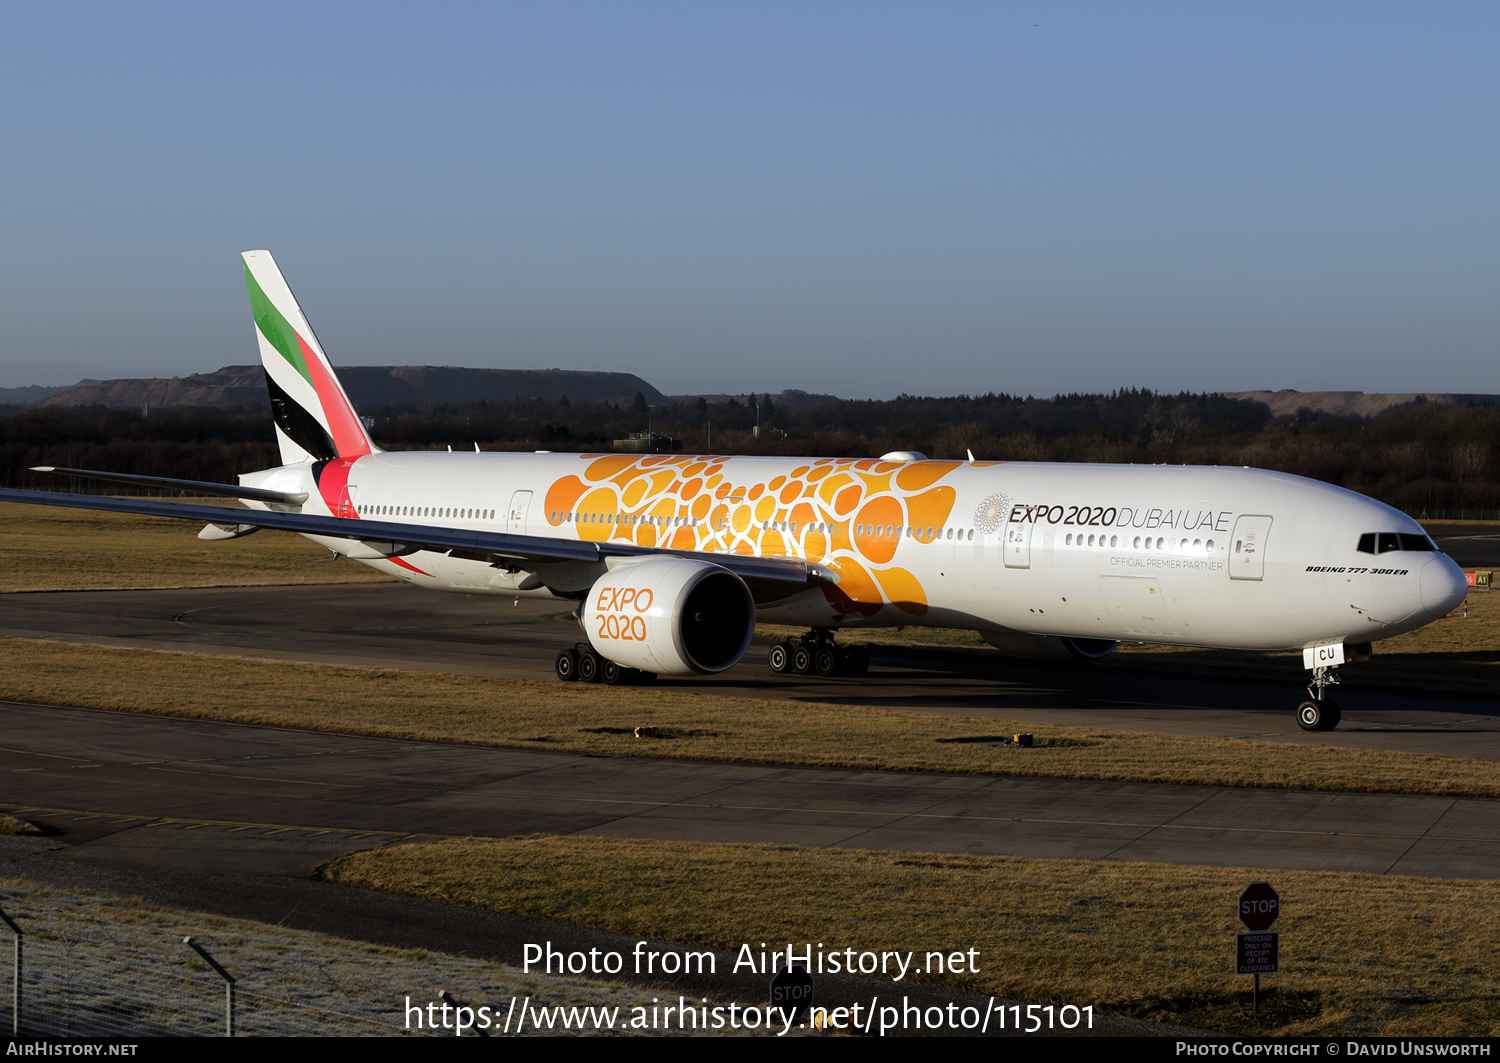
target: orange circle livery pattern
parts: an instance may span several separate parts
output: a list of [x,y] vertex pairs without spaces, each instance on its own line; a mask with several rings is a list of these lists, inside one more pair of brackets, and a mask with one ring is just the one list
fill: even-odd
[[[842,613],[872,616],[888,603],[915,617],[928,613],[927,595],[919,579],[908,570],[891,564],[901,537],[928,544],[942,535],[956,500],[956,490],[938,482],[964,463],[957,461],[892,462],[875,459],[818,459],[764,482],[735,483],[726,475],[727,457],[655,455],[581,455],[587,463],[581,474],[561,477],[546,490],[546,517],[553,528],[570,527],[581,541],[627,541],[644,547],[790,558],[822,563],[839,575],[840,584],[821,588],[831,605]],[[868,531],[879,524],[881,536]]]

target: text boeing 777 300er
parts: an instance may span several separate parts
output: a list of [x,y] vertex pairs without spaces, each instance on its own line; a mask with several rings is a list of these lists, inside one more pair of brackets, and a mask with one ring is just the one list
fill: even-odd
[[1101,658],[1123,640],[1250,651],[1302,650],[1313,680],[1296,716],[1304,730],[1332,729],[1340,712],[1326,692],[1337,666],[1368,654],[1372,642],[1418,628],[1449,612],[1466,596],[1465,576],[1409,516],[1356,493],[1292,475],[1248,468],[1129,466],[930,460],[904,452],[872,460],[658,455],[381,451],[372,443],[269,251],[250,251],[243,259],[283,466],[240,476],[239,487],[78,470],[55,471],[238,497],[249,507],[227,524],[223,508],[3,489],[3,500],[207,520],[199,538],[224,540],[265,528],[295,531],[365,564],[431,589],[575,600],[588,641],[558,655],[558,676],[603,682],[720,672],[742,659],[758,620],[808,627],[804,639],[772,647],[771,668],[829,675],[863,670],[864,658],[833,643],[834,632],[848,626],[923,625],[977,630],[995,647],[1019,655]]

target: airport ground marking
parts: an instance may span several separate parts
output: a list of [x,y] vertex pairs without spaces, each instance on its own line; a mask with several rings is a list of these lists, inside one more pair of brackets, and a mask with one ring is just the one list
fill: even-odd
[[[276,783],[292,783],[344,789],[396,791],[433,795],[461,793],[471,799],[625,806],[642,811],[661,809],[693,809],[785,813],[887,819],[886,827],[902,819],[984,823],[1016,822],[1050,826],[1094,827],[1145,831],[1170,830],[1254,835],[1328,836],[1330,831],[1270,827],[1125,821],[1067,818],[935,813],[926,811],[867,810],[795,806],[773,806],[697,801],[638,800],[622,798],[463,791],[437,788],[423,789],[376,784],[342,783],[157,768],[152,769],[191,775],[212,775],[239,780],[252,779]],[[1451,798],[1448,807],[1420,834],[1341,830],[1334,833],[1341,837],[1419,842],[1460,799]],[[963,794],[944,795],[934,804],[973,794],[978,789],[999,780],[989,779]],[[1453,837],[1441,839],[1448,842],[1493,843],[1493,838]],[[1207,801],[1234,790],[1224,787],[1203,800]],[[1192,812],[1204,802],[1172,815],[1172,820]],[[1395,795],[1402,798],[1421,798],[1429,795]],[[405,834],[399,829],[373,833]],[[1462,800],[1483,801],[1482,797]]]
[[[1421,834],[1413,839],[1392,861],[1387,867],[1384,873],[1389,874],[1393,873],[1393,869],[1409,856],[1418,844],[1427,839],[1432,830],[1442,818],[1458,804],[1458,799],[1453,799],[1442,814],[1435,818]],[[1444,838],[1435,840],[1444,841],[1457,840],[1466,841],[1473,839],[1452,839]]]
[[236,773],[178,769],[168,767],[150,766],[148,770],[197,776],[209,776],[228,779],[260,781],[340,789],[372,790],[433,795],[461,793],[465,791],[433,787],[424,788],[373,783],[344,783],[287,777],[264,776]]
[[[651,802],[600,798],[597,803],[633,806],[643,810],[656,808],[721,809],[729,811],[759,811],[883,818],[889,821],[871,828],[890,827],[906,819],[943,820],[962,822],[1013,822],[1039,825],[1111,828],[1143,831],[1142,837],[1159,829],[1216,833],[1317,837],[1330,836],[1328,830],[1304,830],[1281,828],[1067,819],[1045,817],[963,816],[924,812],[872,812],[842,809],[677,802]],[[165,817],[132,816],[120,821],[149,820],[144,826],[174,826],[183,825],[229,827],[228,833],[261,828],[267,833],[301,830],[350,835],[351,840],[381,836],[400,840],[457,837],[452,835],[402,831],[398,829],[374,830],[303,826]],[[1339,830],[1333,834],[1353,839],[1409,841],[1406,853],[1429,834],[1442,813],[1420,835]],[[12,813],[33,813],[43,815],[80,815],[72,810],[32,808],[11,808]],[[1454,843],[1493,843],[1493,838],[1469,837],[1445,837],[1439,840]],[[534,800],[595,803],[586,798],[530,798]],[[572,832],[579,834],[599,828],[597,824]],[[120,814],[87,813],[90,817]],[[497,795],[517,798],[522,795]]]
[[438,840],[452,838],[456,835],[398,830],[371,830],[364,828],[345,828],[207,819],[94,812],[83,810],[36,806],[10,806],[9,811],[13,814],[35,815],[45,817],[69,817],[80,820],[98,818],[108,819],[121,824],[134,822],[144,827],[177,827],[184,830],[211,827],[230,828],[223,833],[260,829],[266,834],[276,834],[288,831],[302,831],[346,835],[354,839],[370,837],[387,837],[398,840]]
[[[561,802],[591,805],[622,805],[643,810],[675,808],[791,813],[881,818],[893,821],[904,818],[942,820],[957,822],[1025,822],[1055,826],[1097,827],[1149,831],[1167,830],[1299,836],[1328,836],[1328,831],[1265,827],[1250,827],[1078,819],[973,815],[950,815],[920,811],[858,810],[832,808],[711,803],[703,801],[636,800],[616,798],[539,795],[530,793],[482,793],[454,789],[409,787],[375,783],[349,783],[179,769],[159,766],[164,762],[146,762],[143,766],[151,770],[173,773],[341,789],[389,791],[433,795],[461,792],[472,799],[500,799],[525,802]],[[1341,837],[1420,841],[1437,820],[1419,835],[1348,831],[1337,832]],[[961,795],[945,795],[937,803],[971,794],[1008,777],[977,777],[976,784]],[[1488,843],[1494,839],[1478,838],[1445,838],[1444,841]],[[1438,795],[1394,795],[1411,800]],[[235,758],[196,758],[192,763]],[[1220,788],[1212,797],[1235,789]],[[1458,799],[1450,799],[1450,809]],[[1187,814],[1179,811],[1172,818]]]
[[0,747],[0,752],[4,752],[63,760],[76,761],[82,759],[89,759],[63,754],[54,754],[33,750],[18,749],[10,747]]

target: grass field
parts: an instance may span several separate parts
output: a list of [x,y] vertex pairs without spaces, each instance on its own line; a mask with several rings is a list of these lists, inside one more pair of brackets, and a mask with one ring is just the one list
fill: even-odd
[[[1500,883],[1429,880],[1336,873],[1231,869],[582,837],[533,836],[402,845],[337,857],[321,873],[329,881],[724,949],[823,942],[828,949],[917,952],[979,949],[979,975],[929,980],[1027,1002],[1082,1005],[1135,1017],[1239,1033],[1298,1035],[1500,1035],[1500,974],[1492,958],[1500,932]],[[1281,974],[1262,976],[1262,1015],[1252,1015],[1249,978],[1234,976],[1235,902],[1246,883],[1271,880],[1282,896]]]
[[[84,590],[308,584],[379,581],[391,578],[350,560],[335,560],[329,551],[295,534],[265,530],[236,540],[209,543],[195,538],[202,525],[179,520],[0,502],[0,591]],[[224,500],[191,498],[174,501],[239,508],[237,504]]]
[[[521,748],[720,761],[1337,791],[1500,796],[1500,761],[1047,725],[850,706],[727,697],[655,687],[626,688],[295,663],[32,640],[0,640],[0,699],[162,714],[328,731]],[[1021,730],[1033,731],[1039,744],[1030,749],[956,740],[1003,736]],[[654,725],[664,737],[636,740],[633,728]]]

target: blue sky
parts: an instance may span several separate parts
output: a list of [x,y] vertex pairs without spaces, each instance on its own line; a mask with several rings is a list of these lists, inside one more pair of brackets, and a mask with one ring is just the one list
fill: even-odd
[[1361,3],[1301,4],[498,4],[8,5],[0,13],[0,314],[0,387],[114,376],[179,375],[256,360],[238,251],[271,248],[336,364],[445,364],[631,370],[668,392],[804,389],[855,397],[986,391],[1325,389],[1500,392],[1498,6]]

